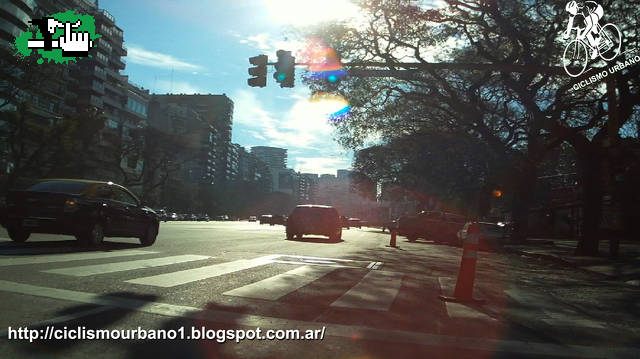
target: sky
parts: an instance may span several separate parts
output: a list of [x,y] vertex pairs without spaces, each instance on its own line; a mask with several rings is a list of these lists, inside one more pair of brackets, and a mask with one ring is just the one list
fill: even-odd
[[286,35],[291,26],[311,25],[319,21],[334,20],[346,20],[357,15],[357,9],[346,0],[311,1],[307,0],[186,0],[182,1],[164,0],[99,0],[99,7],[106,10],[115,17],[117,26],[123,30],[125,45],[128,50],[125,69],[122,73],[129,76],[130,81],[155,93],[214,94],[226,94],[234,103],[232,141],[248,148],[252,146],[274,146],[288,149],[288,167],[300,172],[335,174],[336,170],[350,167],[353,153],[336,144],[334,130],[327,115],[344,108],[345,104],[338,101],[311,101],[310,91],[301,83],[301,73],[297,71],[295,88],[280,88],[272,77],[273,69],[270,65],[265,88],[249,87],[247,83],[249,63],[247,58],[261,54],[268,54],[270,63],[276,61],[275,52],[279,49],[289,50],[295,53],[304,47],[304,39],[290,39]]

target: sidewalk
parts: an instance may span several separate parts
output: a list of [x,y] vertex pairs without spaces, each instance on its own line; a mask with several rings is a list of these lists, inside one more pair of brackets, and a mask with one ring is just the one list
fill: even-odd
[[526,243],[520,244],[505,245],[505,249],[527,256],[540,257],[552,260],[584,270],[599,274],[611,279],[624,281],[630,285],[640,286],[640,243],[636,242],[620,242],[619,257],[615,259],[609,258],[609,240],[600,240],[600,249],[601,256],[596,257],[586,256],[575,256],[574,254],[577,244],[577,240],[562,240],[528,239]]

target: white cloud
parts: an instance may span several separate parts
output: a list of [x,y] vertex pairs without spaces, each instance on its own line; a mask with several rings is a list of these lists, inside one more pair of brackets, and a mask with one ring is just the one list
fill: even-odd
[[336,169],[346,169],[350,167],[350,163],[346,159],[331,157],[295,157],[296,164],[294,169],[299,172],[303,173],[332,174],[336,175]]
[[251,46],[261,50],[270,50],[272,47],[270,43],[269,36],[267,33],[261,33],[256,35],[250,36],[248,38],[240,40],[240,43],[248,44]]
[[136,45],[129,45],[128,50],[127,61],[133,63],[145,66],[156,67],[168,69],[183,70],[193,71],[202,70],[201,66],[189,63],[178,59],[170,55],[146,50]]
[[158,80],[155,89],[153,89],[153,93],[166,93],[183,94],[187,94],[208,93],[208,92],[190,83],[181,81]]
[[253,137],[266,142],[270,145],[287,148],[321,149],[327,147],[327,143],[331,143],[333,129],[324,112],[326,104],[316,103],[311,103],[306,99],[300,99],[290,110],[279,113],[273,113],[264,109],[264,105],[253,91],[239,90],[232,97],[235,105],[234,122],[247,126]]
[[254,141],[264,145],[286,148],[290,153],[289,162],[296,171],[315,173],[335,173],[336,169],[346,168],[350,167],[350,161],[345,155],[344,151],[332,138],[334,129],[327,119],[326,112],[336,111],[338,104],[327,101],[309,102],[309,96],[303,97],[301,93],[296,93],[295,97],[300,99],[290,109],[278,113],[266,110],[265,105],[253,91],[247,90],[239,90],[231,97],[234,101],[234,122],[246,128],[246,133],[253,137]]
[[268,33],[260,33],[255,35],[251,35],[244,38],[243,37],[235,33],[231,36],[242,38],[239,42],[250,46],[261,51],[268,56],[270,61],[276,61],[276,51],[280,49],[291,51],[295,57],[296,53],[303,50],[306,46],[306,42],[299,40],[292,40],[288,39],[282,40],[278,40],[272,39]]

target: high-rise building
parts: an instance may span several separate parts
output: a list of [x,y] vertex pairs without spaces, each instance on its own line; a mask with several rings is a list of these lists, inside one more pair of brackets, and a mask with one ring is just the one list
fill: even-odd
[[0,35],[0,46],[8,46],[9,44],[14,42],[14,39],[29,28],[29,21],[32,20],[37,5],[35,1],[31,0],[11,0],[9,1],[3,1],[0,7]]
[[132,126],[123,114],[128,100],[128,91],[127,78],[119,73],[126,67],[122,57],[127,55],[127,50],[123,43],[123,31],[115,23],[115,18],[105,10],[99,9],[96,0],[5,0],[0,7],[0,45],[7,45],[14,40],[16,36],[25,31],[35,31],[33,27],[29,27],[29,21],[59,12],[70,10],[94,16],[96,31],[101,37],[95,41],[96,47],[91,49],[91,56],[55,69],[60,73],[54,75],[40,87],[29,91],[21,96],[33,105],[33,115],[49,122],[66,115],[82,111],[90,106],[102,111],[107,120],[104,129],[100,132],[98,140],[89,148],[89,155],[84,165],[84,173],[78,174],[86,178],[118,181],[122,180],[118,160],[118,156],[114,156],[114,146],[122,140],[122,136],[127,136],[127,128]]
[[200,120],[215,131],[215,141],[213,144],[213,163],[215,170],[214,182],[223,182],[233,179],[232,165],[229,161],[234,157],[230,154],[232,150],[231,137],[234,103],[224,94],[220,95],[202,94],[189,95],[167,94],[154,95],[154,99],[160,103],[172,103],[184,106],[198,113]]
[[282,148],[263,146],[255,146],[251,148],[251,153],[261,160],[271,169],[276,170],[285,169],[287,160],[287,150]]
[[179,148],[175,149],[176,157],[175,161],[181,164],[181,170],[176,180],[200,184],[213,184],[216,176],[216,163],[215,148],[216,132],[213,126],[202,118],[199,113],[190,106],[169,102],[165,102],[163,96],[152,95],[149,107],[149,125],[174,138],[172,143]]

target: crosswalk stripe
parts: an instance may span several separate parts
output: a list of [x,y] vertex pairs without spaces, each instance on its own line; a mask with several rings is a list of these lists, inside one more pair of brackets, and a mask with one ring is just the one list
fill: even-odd
[[269,300],[276,300],[322,277],[336,269],[335,267],[322,267],[306,265],[272,277],[222,293],[226,295]]
[[467,337],[369,327],[287,319],[244,313],[209,309],[136,299],[92,293],[45,287],[0,280],[0,291],[61,300],[78,303],[107,306],[125,309],[129,311],[165,316],[171,318],[180,318],[245,327],[258,327],[278,329],[317,330],[325,329],[330,336],[353,340],[355,334],[362,340],[413,344],[431,347],[441,347],[463,349],[491,353],[536,356],[599,358],[607,357],[624,358],[640,357],[640,350],[636,347],[623,347],[608,345],[594,346],[576,345],[484,338],[486,337]]
[[171,287],[227,274],[271,263],[270,258],[262,257],[246,260],[245,259],[222,263],[209,266],[192,269],[173,272],[164,274],[127,280],[126,282],[130,283],[154,286],[163,287]]
[[23,257],[13,257],[0,259],[0,267],[7,266],[33,264],[48,263],[98,259],[118,257],[123,256],[144,255],[158,253],[153,251],[131,250],[123,250],[119,251],[99,252],[88,252],[78,253],[62,254],[42,255]]
[[332,307],[356,308],[384,311],[388,311],[393,301],[398,293],[402,283],[403,273],[390,272],[375,270],[377,271],[371,271],[364,276],[360,282],[331,304]]
[[74,276],[87,276],[132,270],[138,269],[155,267],[181,263],[192,261],[202,260],[210,258],[209,256],[195,255],[179,255],[177,256],[163,257],[159,258],[109,263],[103,264],[80,266],[61,268],[46,270],[43,272]]

